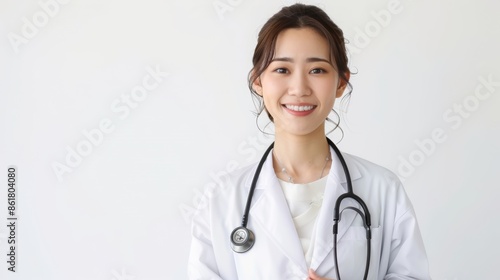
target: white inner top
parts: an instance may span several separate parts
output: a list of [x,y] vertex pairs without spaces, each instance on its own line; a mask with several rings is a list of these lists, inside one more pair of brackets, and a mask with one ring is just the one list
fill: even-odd
[[328,175],[322,178],[310,183],[302,184],[297,184],[284,181],[280,179],[279,181],[289,207],[304,253],[307,265],[310,266],[311,261],[314,249],[315,226],[317,217],[322,204],[324,192]]

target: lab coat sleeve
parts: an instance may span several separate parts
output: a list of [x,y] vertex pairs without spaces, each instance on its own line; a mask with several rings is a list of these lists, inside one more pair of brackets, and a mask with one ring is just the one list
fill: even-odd
[[211,231],[209,222],[208,211],[201,210],[199,209],[193,217],[191,229],[191,233],[192,237],[188,268],[188,276],[190,280],[213,279],[222,279],[219,275],[219,273],[213,248],[212,242],[210,237]]
[[385,280],[407,279],[430,280],[428,264],[426,253],[414,210],[402,186],[400,185],[398,197],[399,203],[397,203],[399,209],[396,211],[398,214],[395,220],[390,247],[389,265]]

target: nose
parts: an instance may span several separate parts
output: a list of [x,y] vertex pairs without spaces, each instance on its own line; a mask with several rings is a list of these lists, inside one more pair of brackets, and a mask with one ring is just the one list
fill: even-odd
[[311,94],[311,90],[309,85],[309,81],[307,77],[307,74],[303,73],[300,71],[296,71],[292,76],[291,74],[289,85],[289,89],[288,91],[289,95],[299,96],[307,96]]

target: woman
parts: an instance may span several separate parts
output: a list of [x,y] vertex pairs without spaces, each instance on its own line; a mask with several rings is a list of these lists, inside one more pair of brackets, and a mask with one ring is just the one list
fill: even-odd
[[[335,251],[332,232],[334,206],[338,197],[347,191],[346,179],[341,162],[325,136],[325,122],[333,108],[335,100],[343,95],[346,88],[350,89],[348,61],[342,32],[320,8],[296,3],[284,8],[268,20],[259,34],[249,78],[250,91],[262,101],[261,113],[264,109],[275,126],[275,142],[271,152],[265,158],[253,194],[246,227],[255,234],[255,242],[243,250],[232,243],[233,230],[240,225],[257,164],[232,173],[226,183],[206,192],[205,198],[193,219],[191,252],[189,262],[190,279],[323,279],[362,279],[365,274],[365,261],[367,257],[367,236],[361,212],[345,210],[339,224]],[[367,279],[430,279],[426,255],[413,208],[396,176],[388,170],[352,155],[343,154],[349,170],[354,191],[366,204],[371,216],[371,252]],[[341,203],[341,209],[362,209],[355,201],[347,199]],[[337,261],[333,258],[337,250]]]

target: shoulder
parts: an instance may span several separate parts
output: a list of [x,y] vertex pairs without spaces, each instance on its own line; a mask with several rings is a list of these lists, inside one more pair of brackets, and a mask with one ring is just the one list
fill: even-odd
[[204,186],[202,198],[199,203],[204,209],[208,203],[208,205],[216,204],[217,205],[222,205],[226,204],[228,199],[232,199],[237,196],[247,193],[257,166],[257,162],[234,170],[227,170],[216,172],[211,172],[210,174],[211,182]]
[[251,184],[251,180],[257,168],[258,162],[255,162],[248,165],[241,167],[240,168],[230,172],[228,174],[232,181],[239,181],[243,183],[250,185]]
[[204,187],[202,194],[197,201],[197,206],[192,219],[192,226],[196,227],[201,225],[205,225],[205,229],[209,227],[213,230],[223,231],[232,228],[240,222],[244,209],[251,183],[257,164],[253,164],[230,171],[226,170],[218,172],[213,172],[210,174],[211,182]]
[[392,225],[406,215],[413,213],[413,207],[400,180],[396,174],[384,167],[362,158],[345,153],[345,159],[350,171],[354,173],[359,172],[357,176],[351,175],[354,192],[360,196],[369,206],[372,217],[372,224],[379,225]]
[[393,202],[397,201],[401,202],[407,200],[406,194],[403,186],[397,175],[390,170],[382,166],[365,159],[349,154],[344,154],[345,159],[351,176],[354,191],[359,193],[360,195],[369,199],[378,198],[386,202]]
[[377,164],[370,161],[354,155],[346,153],[342,153],[345,159],[349,169],[355,172],[359,172],[359,176],[363,177],[365,176],[370,178],[373,180],[384,180],[392,182],[399,183],[400,185],[400,180],[396,174],[387,168]]

